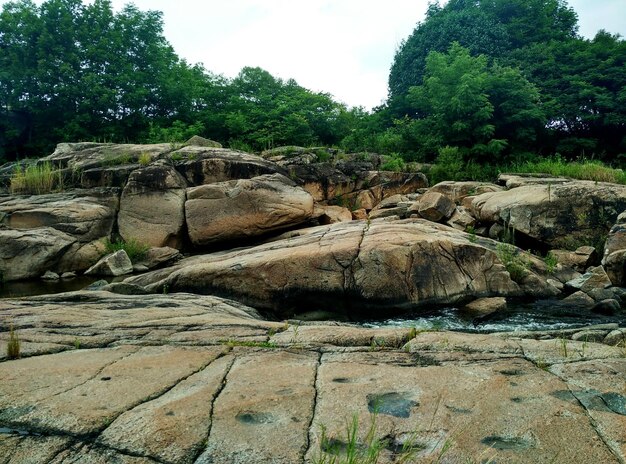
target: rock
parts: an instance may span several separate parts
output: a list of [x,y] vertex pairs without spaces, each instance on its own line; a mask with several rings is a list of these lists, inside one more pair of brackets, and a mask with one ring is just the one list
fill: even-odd
[[608,232],[618,213],[626,208],[626,186],[621,185],[588,181],[570,181],[565,183],[549,185],[533,184],[520,186],[507,191],[487,193],[475,197],[472,202],[471,213],[479,221],[485,223],[498,222],[539,242],[545,247],[575,249],[582,245],[595,244]]
[[120,250],[104,257],[93,266],[86,271],[85,274],[86,275],[122,276],[121,275],[131,274],[133,271],[132,263],[124,250]]
[[133,272],[136,273],[141,273],[146,272],[150,270],[146,265],[140,264],[133,264]]
[[558,289],[559,291],[563,291],[564,287],[564,285],[561,281],[553,279],[548,278],[547,280],[546,278],[546,282]]
[[105,240],[99,239],[86,244],[78,243],[74,243],[63,255],[60,259],[57,266],[59,272],[69,272],[84,271],[96,263],[106,252]]
[[615,224],[609,232],[605,245],[603,258],[602,262],[613,284],[620,286],[626,284],[625,274],[626,264],[626,212],[622,212],[618,217]]
[[356,210],[352,211],[352,219],[355,220],[366,220],[367,218],[367,213],[365,209],[361,208]]
[[76,242],[76,238],[51,227],[42,227],[35,229],[20,230],[8,229],[0,229],[0,275],[3,281],[12,281],[42,276],[45,271],[56,268],[58,263],[66,251]]
[[590,266],[599,264],[598,256],[595,249],[590,246],[584,246],[579,248],[573,252],[565,250],[550,250],[550,252],[557,260],[561,264],[572,268],[579,272],[583,272]]
[[[328,300],[330,307],[338,308],[346,304],[359,309],[447,304],[469,297],[521,295],[520,289],[513,281],[494,251],[468,239],[467,234],[422,220],[384,221],[350,222],[312,228],[301,234],[242,250],[199,257],[188,264],[183,263],[172,268],[131,278],[129,282],[146,286],[150,291],[160,292],[165,285],[171,291],[186,291],[228,296],[259,308],[306,311],[314,299],[316,307]],[[545,284],[533,291],[545,291],[545,295],[553,295],[554,289]],[[485,239],[480,242],[496,249],[497,243]]]
[[198,136],[199,135],[194,135],[183,144],[189,146],[207,147],[212,148],[222,148],[222,145],[218,142]]
[[585,293],[582,291],[578,291],[574,293],[563,299],[563,302],[570,303],[578,307],[585,308],[590,308],[595,305],[595,301]]
[[617,300],[613,299],[607,299],[601,301],[597,303],[592,307],[591,311],[598,314],[607,315],[613,315],[621,311],[621,305]]
[[186,146],[168,155],[181,161],[175,161],[176,169],[183,175],[189,186],[195,186],[240,179],[248,179],[266,174],[287,173],[274,163],[255,155],[228,149],[213,148],[193,146]]
[[464,309],[474,314],[482,316],[506,309],[507,305],[506,299],[502,297],[495,297],[493,298],[480,298],[469,303],[465,305]]
[[72,279],[77,277],[77,274],[74,272],[65,272],[60,275],[61,279]]
[[153,165],[133,171],[121,195],[118,219],[119,232],[124,241],[133,241],[155,247],[168,246],[174,248],[181,248],[183,241],[182,229],[185,222],[184,206],[186,197],[185,190],[187,184],[185,180],[173,167],[165,165]]
[[314,213],[313,214],[313,218],[316,218],[321,225],[334,224],[332,223],[351,221],[352,219],[352,213],[346,208],[338,206],[333,206],[315,205]]
[[476,224],[475,218],[469,214],[465,208],[461,206],[457,206],[455,210],[450,218],[446,223],[448,225],[458,230],[467,231],[474,228]]
[[617,329],[608,333],[602,342],[611,346],[616,346],[624,343],[626,339],[626,329]]
[[602,266],[590,267],[585,274],[579,278],[567,282],[566,285],[572,288],[580,290],[587,293],[594,289],[604,289],[610,287],[612,283],[608,277]]
[[134,266],[143,266],[147,270],[152,269],[165,264],[170,264],[182,258],[182,254],[177,249],[169,247],[151,247],[140,260],[135,263]]
[[565,177],[558,177],[541,174],[500,174],[498,177],[498,183],[506,186],[507,189],[511,189],[523,186],[532,185],[550,185],[565,184],[572,181],[572,179]]
[[16,196],[0,197],[0,223],[11,229],[28,230],[50,227],[74,237],[77,242],[84,244],[110,236],[114,224],[119,203],[118,196],[120,192],[116,189],[94,189],[88,191],[84,190],[29,196]]
[[60,278],[59,274],[56,273],[48,270],[48,271],[45,272],[41,277],[42,280],[47,280],[52,281],[59,280]]
[[603,330],[583,330],[572,335],[571,339],[575,341],[591,342],[598,343],[602,343],[605,338],[607,331]]
[[94,282],[88,286],[83,290],[88,291],[101,291],[99,290],[109,284],[109,282],[103,279]]
[[429,192],[441,193],[457,204],[461,204],[463,199],[469,196],[474,196],[490,192],[497,192],[505,190],[497,185],[489,183],[470,181],[445,181],[437,184],[429,189]]
[[572,280],[579,279],[583,275],[569,267],[559,264],[558,263],[552,274],[553,277],[559,281],[564,284]]
[[188,189],[185,207],[188,231],[191,242],[196,246],[202,246],[218,242],[253,237],[300,224],[308,220],[313,215],[313,199],[308,193],[283,176],[275,174],[208,185]]
[[418,212],[420,216],[430,221],[437,222],[450,218],[455,210],[455,204],[447,197],[439,193],[433,192],[428,192],[420,197],[419,201]]
[[410,213],[409,208],[412,203],[404,202],[406,203],[400,203],[395,207],[389,207],[381,209],[374,208],[369,214],[368,216],[370,220],[385,218],[393,217],[404,218]]
[[97,289],[100,291],[105,291],[118,294],[125,295],[144,295],[149,294],[143,287],[123,282],[114,282],[109,284],[102,286]]
[[613,290],[613,287],[603,289],[605,288],[595,288],[586,293],[597,302],[608,299],[614,299],[618,301],[622,300],[621,296]]
[[496,240],[500,240],[502,237],[505,231],[505,227],[500,224],[497,223],[493,223],[489,229],[488,236],[493,239]]

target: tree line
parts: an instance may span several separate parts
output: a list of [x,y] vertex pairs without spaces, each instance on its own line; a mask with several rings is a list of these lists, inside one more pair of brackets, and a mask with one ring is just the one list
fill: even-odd
[[4,4],[0,17],[0,158],[11,159],[49,154],[57,142],[70,141],[151,142],[181,141],[196,134],[219,141],[227,146],[252,151],[283,145],[332,145],[351,151],[371,151],[398,155],[407,160],[432,162],[441,157],[453,158],[455,163],[506,163],[559,153],[565,157],[592,157],[614,163],[623,162],[626,155],[626,41],[601,30],[591,41],[578,36],[576,14],[564,0],[449,0],[444,6],[431,2],[426,17],[398,49],[389,74],[389,101],[370,112],[338,103],[328,94],[309,91],[292,80],[282,80],[259,68],[246,67],[232,80],[180,59],[164,37],[161,12],[140,10],[130,4],[115,13],[109,0],[96,0],[88,5],[79,0],[45,0],[39,7],[30,0],[18,0]]

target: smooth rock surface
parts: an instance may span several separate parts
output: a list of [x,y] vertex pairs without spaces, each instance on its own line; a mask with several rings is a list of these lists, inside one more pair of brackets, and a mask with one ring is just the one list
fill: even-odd
[[133,268],[132,263],[125,250],[120,250],[104,257],[84,273],[87,275],[114,276],[119,276],[133,273]]

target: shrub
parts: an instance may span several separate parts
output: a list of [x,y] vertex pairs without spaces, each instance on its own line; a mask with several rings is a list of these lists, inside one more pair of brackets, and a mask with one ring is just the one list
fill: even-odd
[[13,194],[42,194],[49,193],[55,190],[62,190],[63,186],[63,177],[61,171],[53,169],[52,165],[48,161],[40,164],[32,164],[26,167],[19,165],[10,179],[10,192]]
[[133,263],[143,258],[150,247],[148,245],[142,244],[137,241],[132,239],[125,241],[116,239],[113,242],[106,238],[105,243],[105,253],[108,254],[113,253],[120,250],[124,250],[127,254],[129,258]]
[[387,157],[386,162],[381,165],[380,168],[381,171],[388,171],[401,172],[406,169],[406,163],[399,154],[393,154]]
[[512,280],[516,282],[521,282],[526,275],[529,264],[525,261],[517,248],[511,244],[505,243],[499,243],[497,246],[497,255],[500,260],[505,266],[510,275]]

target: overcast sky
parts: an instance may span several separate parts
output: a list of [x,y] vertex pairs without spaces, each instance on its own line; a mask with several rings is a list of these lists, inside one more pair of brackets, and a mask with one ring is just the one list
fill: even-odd
[[[419,21],[423,20],[429,0],[162,0],[133,0],[134,5],[143,10],[159,10],[163,12],[166,37],[180,56],[192,63],[203,63],[207,70],[233,78],[243,66],[258,66],[283,79],[293,78],[303,87],[332,94],[337,99],[351,106],[373,107],[384,101],[387,94],[387,78],[394,54],[402,39],[407,38]],[[626,37],[626,0],[568,0],[579,16],[580,34],[592,38],[600,28]],[[113,0],[114,8],[121,8],[128,0]]]

